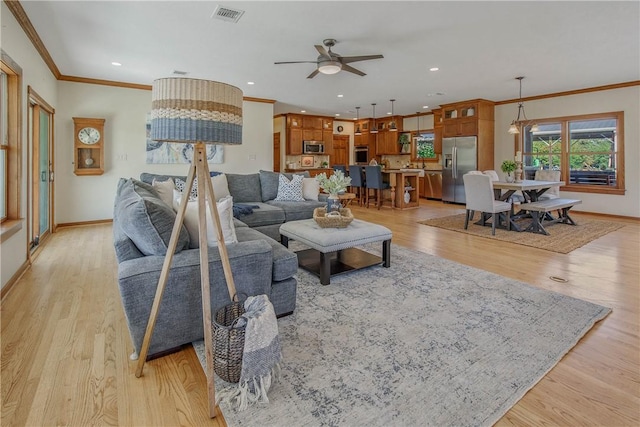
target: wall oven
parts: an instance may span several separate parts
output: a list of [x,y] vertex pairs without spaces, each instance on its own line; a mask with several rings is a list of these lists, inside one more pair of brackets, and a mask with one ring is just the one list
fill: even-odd
[[304,141],[303,142],[303,154],[323,154],[325,153],[323,141],[316,141],[306,140]]
[[369,147],[367,146],[358,146],[354,147],[354,163],[358,165],[367,165],[369,161]]

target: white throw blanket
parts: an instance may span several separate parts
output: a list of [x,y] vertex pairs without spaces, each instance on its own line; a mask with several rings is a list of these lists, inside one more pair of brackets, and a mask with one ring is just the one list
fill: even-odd
[[265,294],[247,298],[244,304],[245,312],[238,321],[237,326],[246,324],[242,366],[240,378],[237,389],[231,389],[217,394],[216,405],[221,401],[225,401],[241,410],[246,409],[250,403],[259,402],[269,403],[267,395],[272,383],[278,377],[282,356],[279,338],[277,322],[273,306]]

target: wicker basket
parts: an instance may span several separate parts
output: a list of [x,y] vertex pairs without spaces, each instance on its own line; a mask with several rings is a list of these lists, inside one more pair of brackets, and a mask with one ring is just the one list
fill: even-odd
[[236,322],[239,318],[245,312],[243,302],[233,302],[221,308],[215,314],[213,321],[213,345],[214,371],[222,380],[232,383],[238,383],[240,379],[244,346],[246,325],[241,326],[237,326]]
[[326,215],[326,208],[322,207],[314,208],[313,218],[320,227],[325,228],[345,228],[352,222],[354,218],[349,208],[341,208],[339,212],[341,215]]

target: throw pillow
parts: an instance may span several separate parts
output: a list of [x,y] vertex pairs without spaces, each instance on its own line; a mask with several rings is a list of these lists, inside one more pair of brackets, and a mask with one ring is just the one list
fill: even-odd
[[175,186],[173,179],[170,178],[164,181],[159,181],[155,179],[153,180],[152,185],[159,195],[162,201],[164,201],[168,206],[172,206],[173,202],[173,193]]
[[318,181],[314,178],[303,178],[303,196],[305,200],[309,200],[318,201],[318,197],[320,189]]
[[226,197],[230,196],[227,179],[225,174],[220,174],[211,177],[211,181],[213,186],[214,192],[215,197],[217,202]]
[[[189,196],[189,200],[194,200],[197,198],[198,192],[198,185],[197,176],[194,180],[191,191]],[[186,187],[186,181],[183,180],[179,178],[175,178],[175,187],[179,192],[183,193]]]
[[[230,195],[217,202],[217,207],[224,240],[226,244],[237,243],[237,238],[233,218],[233,199]],[[198,209],[198,200],[193,201],[189,200],[187,206],[185,214],[184,223],[190,238],[190,248],[199,248],[199,232]],[[218,246],[217,231],[207,201],[206,208],[207,236],[207,240],[208,246]],[[174,210],[178,208],[181,202],[182,194],[176,191],[174,201]]]
[[[143,255],[166,255],[176,216],[172,209],[160,200],[152,186],[130,178],[119,185],[117,202],[115,208],[114,217],[124,232]],[[176,249],[176,253],[189,246],[187,230],[183,227],[180,233]]]
[[274,200],[279,201],[305,201],[303,194],[302,188],[303,182],[303,176],[299,175],[294,175],[290,182],[285,175],[279,175],[279,184],[277,196]]

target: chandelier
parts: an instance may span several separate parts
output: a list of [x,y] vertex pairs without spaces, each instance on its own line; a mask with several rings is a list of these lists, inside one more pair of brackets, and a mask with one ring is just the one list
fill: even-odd
[[[519,81],[519,86],[520,88],[519,93],[518,114],[516,119],[512,121],[508,131],[509,134],[520,134],[519,125],[521,124],[525,125],[523,126],[531,125],[531,131],[536,133],[539,129],[538,126],[534,121],[530,121],[527,119],[522,100],[522,80],[526,77],[521,76],[514,78]],[[521,123],[521,115],[522,119],[523,123]]]

